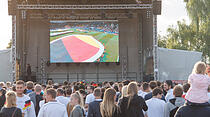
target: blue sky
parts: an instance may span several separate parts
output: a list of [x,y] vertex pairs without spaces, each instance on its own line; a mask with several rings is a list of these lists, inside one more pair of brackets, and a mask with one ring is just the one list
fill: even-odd
[[[162,13],[159,17],[158,15],[158,34],[164,35],[168,34],[166,32],[168,26],[171,25],[176,25],[176,22],[179,20],[185,19],[188,24],[190,22],[185,9],[185,2],[184,4],[183,0],[162,0]],[[0,24],[0,50],[5,49],[7,46],[9,42],[12,37],[12,21],[11,16],[8,16],[8,8],[7,1],[9,0],[0,0],[0,17],[1,15]]]

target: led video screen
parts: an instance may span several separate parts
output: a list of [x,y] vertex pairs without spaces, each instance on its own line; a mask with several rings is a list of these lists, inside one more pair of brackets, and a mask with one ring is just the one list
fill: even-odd
[[97,20],[76,20],[72,21],[50,21],[50,62],[53,63],[71,63],[78,62],[76,63],[89,62],[119,62],[119,35],[118,22],[114,20],[103,21]]

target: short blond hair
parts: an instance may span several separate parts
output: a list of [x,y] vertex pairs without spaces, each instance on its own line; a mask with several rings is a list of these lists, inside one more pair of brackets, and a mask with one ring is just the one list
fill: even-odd
[[206,70],[206,64],[204,62],[198,61],[194,66],[193,71],[192,72],[196,74],[205,74]]
[[5,107],[9,108],[18,106],[16,104],[16,95],[14,91],[8,91],[6,94],[6,100]]

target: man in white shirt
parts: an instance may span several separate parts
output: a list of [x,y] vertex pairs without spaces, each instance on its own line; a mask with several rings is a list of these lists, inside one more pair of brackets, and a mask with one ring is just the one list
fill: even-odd
[[85,101],[85,108],[88,108],[88,104],[94,101],[95,101],[95,96],[93,95],[94,87],[92,86],[88,86],[87,89],[88,94]]
[[142,97],[145,98],[145,95],[149,93],[150,93],[150,91],[149,84],[146,82],[145,81],[142,85],[142,87],[143,91],[139,94],[137,95]]
[[56,100],[55,101],[56,96],[56,92],[55,89],[51,88],[47,90],[46,95],[46,99],[47,103],[44,104],[41,108],[39,112],[38,117],[68,117],[66,108],[64,104],[62,104]]
[[25,85],[24,81],[20,80],[16,82],[16,95],[17,93],[16,101],[17,107],[21,109],[22,113],[23,116],[26,117],[36,117],[35,112],[34,105],[32,101],[30,101],[30,97],[26,95],[23,94],[23,93],[25,89]]
[[68,98],[64,97],[64,90],[60,88],[58,88],[57,91],[57,95],[56,100],[61,103],[65,105],[67,108],[67,104],[68,104],[70,100]]
[[161,100],[163,93],[162,89],[157,87],[158,88],[155,88],[152,92],[153,97],[150,99],[146,101],[147,107],[148,105],[148,110],[146,112],[146,116],[149,117],[164,117],[164,108],[165,102],[162,100]]
[[173,84],[171,80],[166,80],[164,83],[164,90],[168,92],[167,93],[165,97],[166,102],[170,101],[169,100],[174,98],[173,91]]

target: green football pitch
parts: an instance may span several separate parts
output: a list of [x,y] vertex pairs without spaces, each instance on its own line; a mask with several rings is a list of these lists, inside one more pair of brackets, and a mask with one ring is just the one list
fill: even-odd
[[[71,32],[55,36],[51,36],[50,38],[50,42],[54,40],[58,39],[65,36],[74,35],[88,35],[93,37],[104,45],[104,52],[103,56],[101,56],[99,61],[98,62],[119,62],[119,57],[118,59],[119,53],[119,35],[117,34],[111,34],[102,32],[90,31],[83,30],[77,29],[71,29],[67,30],[64,31],[73,31]],[[55,33],[55,31],[51,31],[50,33]],[[56,31],[57,34],[60,31]],[[96,62],[98,61],[94,61]]]

